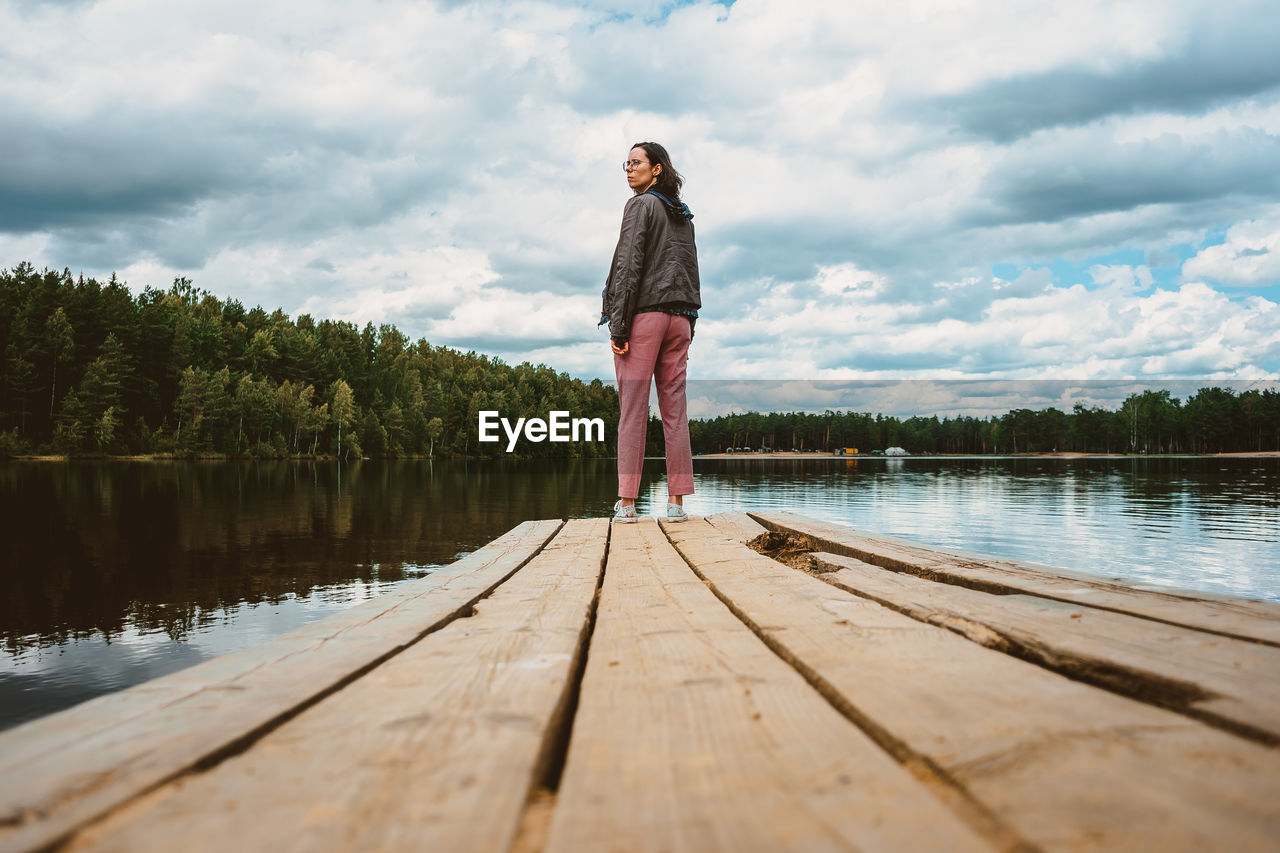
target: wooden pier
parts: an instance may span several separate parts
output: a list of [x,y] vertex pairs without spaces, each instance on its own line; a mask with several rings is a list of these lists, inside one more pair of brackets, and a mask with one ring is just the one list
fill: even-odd
[[530,521],[448,567],[338,615],[253,647],[0,734],[0,851],[436,850],[443,851],[699,851],[1280,850],[1280,604],[1137,587],[1115,580],[930,549],[782,512],[612,526],[607,520]]

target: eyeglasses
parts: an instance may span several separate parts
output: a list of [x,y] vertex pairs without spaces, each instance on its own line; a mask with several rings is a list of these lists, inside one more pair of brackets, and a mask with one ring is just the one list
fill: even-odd
[[624,172],[636,169],[643,165],[650,165],[647,162],[634,159],[628,161],[624,161],[622,165]]

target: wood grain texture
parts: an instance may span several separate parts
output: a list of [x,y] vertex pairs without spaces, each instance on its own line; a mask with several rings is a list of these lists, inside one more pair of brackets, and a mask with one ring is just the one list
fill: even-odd
[[272,640],[22,726],[0,735],[0,851],[22,851],[40,848],[64,837],[90,820],[249,738],[460,614],[527,562],[562,525],[559,521],[527,522],[464,558],[394,592]]
[[785,512],[752,513],[748,515],[771,530],[808,537],[813,549],[850,556],[880,567],[922,576],[929,579],[999,593],[1026,593],[1096,608],[1112,610],[1201,630],[1280,646],[1280,603],[1197,592],[1143,588],[1135,582],[992,558],[950,552],[883,537]]
[[813,553],[825,582],[891,606],[917,619],[951,629],[985,645],[1016,654],[1082,680],[1196,716],[1271,745],[1280,744],[1280,648],[1030,595],[994,595],[886,570],[847,556]]
[[547,851],[680,851],[977,850],[990,848],[912,776],[830,706],[812,687],[775,655],[710,593],[674,550],[653,521],[615,525],[595,627]]
[[1280,754],[1170,712],[1070,680],[848,593],[731,542],[708,525],[663,525],[673,542],[716,592],[801,670],[845,699],[850,714],[864,719],[891,747],[920,757],[962,786],[1021,836],[1044,850],[1273,850],[1280,833]]
[[532,786],[546,767],[550,745],[567,705],[568,688],[575,676],[604,559],[609,520],[572,520],[527,566],[476,606],[475,615],[452,622],[262,738],[246,752],[169,785],[123,815],[86,832],[69,847],[75,851],[215,851],[227,848],[226,827],[234,827],[234,847],[240,851],[327,850],[430,850],[505,851],[510,847]]
[[767,529],[752,519],[744,512],[726,512],[707,516],[705,520],[712,525],[727,538],[742,543],[748,542],[768,532]]

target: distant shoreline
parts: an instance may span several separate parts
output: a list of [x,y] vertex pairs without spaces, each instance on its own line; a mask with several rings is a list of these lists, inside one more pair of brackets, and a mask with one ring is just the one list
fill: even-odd
[[774,459],[842,459],[846,460],[889,459],[938,459],[942,458],[961,459],[1026,458],[1063,459],[1086,458],[1113,459],[1135,458],[1275,458],[1280,457],[1280,451],[1232,452],[1209,454],[1140,454],[1065,452],[1004,453],[1000,454],[908,454],[904,456],[887,456],[883,454],[858,454],[848,455],[823,452],[806,452],[778,451],[757,454],[752,452],[697,454],[693,459],[751,459],[755,460]]
[[[1062,452],[1009,453],[1001,454],[908,454],[904,456],[887,456],[883,454],[864,454],[848,455],[823,452],[814,453],[806,452],[777,451],[765,453],[752,452],[695,454],[693,460],[847,460],[925,459],[1082,459],[1213,458],[1280,458],[1280,451],[1230,452],[1210,454],[1141,454]],[[332,455],[269,457],[259,457],[210,454],[192,456],[167,454],[97,455],[78,455],[36,454],[0,458],[0,462],[9,461],[44,462],[215,462],[296,461],[327,462],[340,461]],[[458,460],[480,461],[477,457],[408,455],[384,458],[389,461],[435,461]],[[345,461],[374,461],[367,457],[353,458]],[[563,457],[581,459],[588,458],[611,459],[615,457]],[[645,458],[662,459],[658,456]]]

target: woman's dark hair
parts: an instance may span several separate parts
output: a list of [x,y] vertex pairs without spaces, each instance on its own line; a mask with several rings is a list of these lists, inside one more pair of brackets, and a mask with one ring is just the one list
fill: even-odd
[[632,148],[641,148],[645,151],[651,165],[661,165],[662,169],[653,188],[658,192],[673,200],[678,200],[684,180],[671,163],[670,155],[662,145],[655,142],[648,141],[635,143]]

